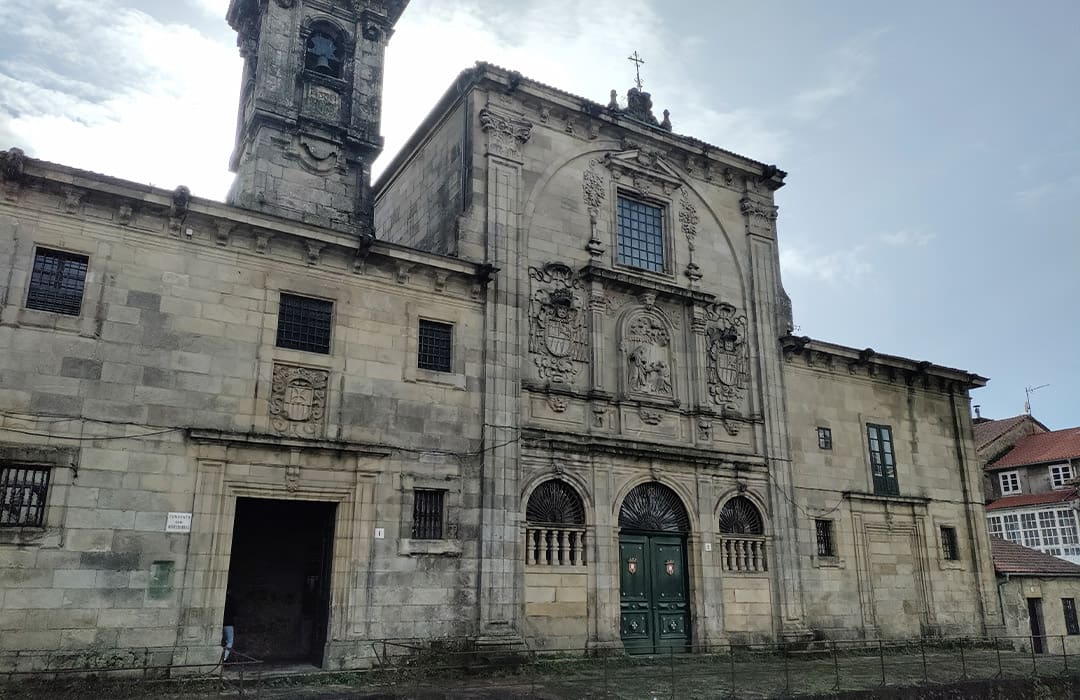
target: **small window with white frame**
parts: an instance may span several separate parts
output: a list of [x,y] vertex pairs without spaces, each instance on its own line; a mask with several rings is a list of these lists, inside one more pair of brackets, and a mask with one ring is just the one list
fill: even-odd
[[1050,465],[1049,470],[1052,487],[1055,489],[1067,488],[1069,482],[1073,477],[1073,471],[1070,463]]
[[1001,494],[1006,495],[1018,494],[1022,492],[1017,471],[1001,472],[998,477]]

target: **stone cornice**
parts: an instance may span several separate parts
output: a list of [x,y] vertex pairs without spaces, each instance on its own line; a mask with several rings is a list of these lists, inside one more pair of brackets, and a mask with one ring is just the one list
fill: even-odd
[[394,450],[384,445],[351,441],[293,438],[267,434],[232,432],[193,428],[187,430],[188,437],[194,443],[246,448],[273,449],[293,449],[313,451],[326,451],[361,454],[383,457],[391,455]]
[[612,437],[544,430],[536,428],[523,428],[521,432],[523,446],[553,448],[571,452],[594,452],[646,459],[696,464],[714,467],[724,467],[739,471],[763,471],[767,469],[765,457],[674,445],[667,443],[654,443],[627,438],[623,436]]
[[986,385],[988,379],[973,373],[962,370],[896,356],[878,353],[871,348],[857,349],[816,340],[804,337],[788,336],[779,338],[786,362],[791,362],[800,357],[807,367],[827,371],[857,375],[946,392],[962,393]]
[[685,288],[672,284],[652,279],[633,273],[591,265],[587,265],[580,270],[580,274],[583,280],[588,281],[597,280],[613,286],[630,290],[636,293],[646,290],[687,303],[698,303],[705,304],[715,302],[717,298],[714,294]]
[[[320,257],[333,250],[353,259],[353,271],[360,273],[369,259],[380,259],[391,268],[409,266],[413,269],[425,267],[437,274],[466,277],[470,283],[483,285],[491,272],[482,265],[386,242],[320,227],[193,196],[183,187],[173,191],[30,158],[22,158],[19,172],[2,176],[4,196],[0,198],[0,207],[27,211],[42,208],[26,201],[28,195],[60,196],[65,206],[48,210],[49,215],[73,216],[156,238],[191,241],[206,239],[237,253],[244,250],[230,244],[230,238],[242,232],[252,240],[248,252],[267,255],[270,241],[294,240],[306,252],[305,263],[318,266]],[[89,204],[116,212],[112,218],[88,217],[84,211]]]

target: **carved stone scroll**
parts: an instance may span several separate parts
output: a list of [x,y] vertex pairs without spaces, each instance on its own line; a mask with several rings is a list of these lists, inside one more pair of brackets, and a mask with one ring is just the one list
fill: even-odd
[[505,113],[486,107],[481,109],[478,115],[482,129],[489,135],[489,150],[493,153],[517,160],[521,159],[521,148],[530,139],[533,124],[519,115]]

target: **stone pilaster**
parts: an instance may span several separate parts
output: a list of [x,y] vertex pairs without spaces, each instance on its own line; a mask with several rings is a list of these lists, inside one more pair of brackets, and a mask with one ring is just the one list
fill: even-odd
[[784,334],[779,325],[779,261],[775,237],[777,210],[770,195],[749,190],[740,203],[746,225],[752,293],[752,313],[754,317],[753,353],[757,358],[757,385],[760,389],[760,409],[763,425],[758,437],[759,446],[768,459],[772,529],[776,535],[773,557],[781,636],[803,635],[806,631],[803,617],[798,544],[798,518],[795,510],[791,455],[787,440],[787,419],[784,399],[782,358],[778,338]]

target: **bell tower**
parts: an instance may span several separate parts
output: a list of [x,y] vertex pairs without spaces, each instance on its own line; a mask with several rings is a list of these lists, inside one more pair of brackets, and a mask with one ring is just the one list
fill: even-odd
[[373,198],[370,189],[370,168],[383,147],[380,124],[384,52],[393,29],[409,0],[231,0],[226,19],[238,35],[237,41],[244,64],[235,147],[229,165],[236,177],[227,200],[233,205],[369,237],[373,234]]

